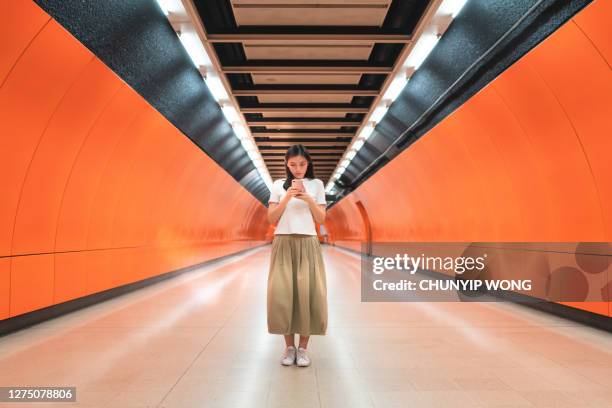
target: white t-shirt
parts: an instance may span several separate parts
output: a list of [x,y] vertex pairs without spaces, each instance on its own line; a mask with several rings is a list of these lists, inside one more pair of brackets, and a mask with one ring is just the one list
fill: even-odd
[[[293,196],[287,203],[286,207],[279,220],[274,234],[296,234],[317,235],[314,220],[311,211],[307,202]],[[303,183],[307,194],[313,197],[317,204],[326,204],[324,183],[319,179],[304,178]],[[279,179],[274,182],[268,203],[273,202],[278,203],[287,193],[283,186],[285,179]]]

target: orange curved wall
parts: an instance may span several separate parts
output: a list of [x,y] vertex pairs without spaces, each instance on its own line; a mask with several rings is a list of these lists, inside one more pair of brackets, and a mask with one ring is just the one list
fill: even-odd
[[[358,250],[365,233],[355,202],[361,200],[370,218],[373,242],[422,242],[445,241],[451,242],[560,241],[612,241],[612,25],[612,1],[596,0],[583,10],[364,183],[329,211],[326,225],[335,244]],[[611,314],[607,303],[575,306],[603,314]]]
[[[3,190],[0,196],[0,320],[228,254],[263,243],[267,228],[265,207],[72,36],[31,1],[20,0],[4,3],[0,27],[0,182]],[[237,221],[235,214],[245,215]]]

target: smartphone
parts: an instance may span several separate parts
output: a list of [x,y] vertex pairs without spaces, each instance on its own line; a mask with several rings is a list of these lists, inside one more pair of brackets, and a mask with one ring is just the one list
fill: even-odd
[[293,179],[292,182],[292,187],[295,187],[299,189],[303,192],[304,192],[304,188],[303,181],[302,179]]

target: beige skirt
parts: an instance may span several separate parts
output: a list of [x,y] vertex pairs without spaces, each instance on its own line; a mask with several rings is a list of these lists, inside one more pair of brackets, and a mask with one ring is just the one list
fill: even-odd
[[267,320],[269,333],[278,334],[325,335],[328,322],[326,276],[321,247],[318,237],[313,235],[291,234],[277,234],[273,239],[267,290]]

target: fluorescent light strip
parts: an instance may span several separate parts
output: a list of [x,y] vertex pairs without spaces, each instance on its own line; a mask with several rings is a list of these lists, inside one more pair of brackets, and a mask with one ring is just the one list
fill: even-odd
[[345,157],[350,161],[351,160],[354,158],[357,152],[356,150],[352,149],[348,151]]
[[161,9],[163,13],[167,16],[171,14],[171,13],[175,13],[179,12],[182,8],[182,4],[181,4],[180,0],[157,0],[157,2]]
[[235,133],[239,140],[248,139],[249,135],[247,129],[241,124],[236,124],[233,128]]
[[178,34],[180,40],[183,46],[187,52],[197,69],[201,66],[208,66],[212,64],[202,44],[197,35],[193,32],[188,31],[186,32],[182,32]]
[[361,132],[359,133],[359,137],[363,139],[364,141],[368,139],[370,137],[374,130],[374,125],[372,124],[367,124],[366,126],[362,128]]
[[383,104],[376,107],[372,113],[370,117],[370,120],[374,122],[379,123],[386,114],[388,108],[387,106]]
[[416,69],[418,69],[428,56],[434,48],[438,42],[439,38],[435,33],[423,33],[419,38],[416,43],[410,54],[406,60],[404,66],[409,67],[413,67]]
[[230,99],[228,94],[222,82],[219,77],[215,74],[211,73],[207,73],[205,80],[205,82],[213,97],[217,103],[222,103],[222,101],[226,101]]
[[352,148],[355,149],[357,152],[365,143],[365,139],[360,137],[353,143]]
[[[396,99],[405,87],[409,80],[406,76],[407,70],[416,71],[427,58],[437,44],[443,33],[432,31],[432,27],[429,27],[429,31],[424,31],[419,37],[413,48],[403,64],[403,68],[399,71],[389,85],[378,104],[369,117],[367,122],[373,122],[377,125],[385,116],[391,103]],[[433,23],[438,17],[451,15],[451,19],[457,16],[468,0],[444,0],[437,9],[435,15],[431,20]],[[363,146],[365,141],[373,133],[374,127],[369,123],[363,126],[358,136],[358,140],[353,143],[353,149],[357,151]],[[344,167],[340,166],[331,178],[338,178],[348,165],[348,163]],[[357,153],[346,154],[343,163],[349,162]],[[332,186],[331,179],[327,187]]]
[[437,11],[442,14],[450,14],[452,18],[455,18],[459,13],[463,7],[467,2],[467,0],[444,0]]
[[383,96],[383,100],[391,101],[391,102],[395,100],[399,95],[404,88],[408,81],[403,70],[400,74],[393,79],[388,88]]
[[272,181],[258,148],[245,122],[230,97],[227,90],[196,31],[194,24],[190,21],[185,21],[184,16],[189,16],[180,0],[157,0],[158,5],[176,30],[180,41],[195,66],[202,74],[206,85],[215,100],[221,107],[224,116],[232,127],[236,136],[244,148],[269,189],[272,187]]
[[240,118],[238,113],[236,109],[230,104],[224,104],[221,109],[224,115],[228,122],[232,125],[234,125],[234,123],[240,122]]
[[247,152],[251,151],[255,151],[257,147],[256,146],[254,142],[250,139],[244,139],[240,141],[243,147]]

